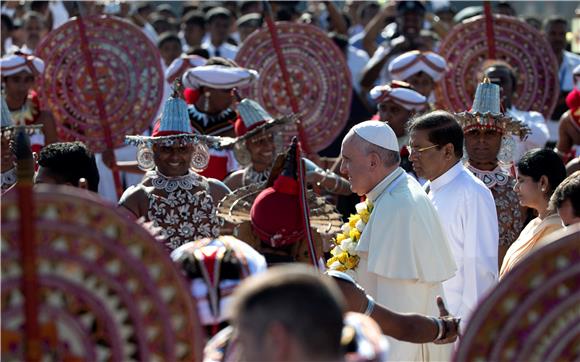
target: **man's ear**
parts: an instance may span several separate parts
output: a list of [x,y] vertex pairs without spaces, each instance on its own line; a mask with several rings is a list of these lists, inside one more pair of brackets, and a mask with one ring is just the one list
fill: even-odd
[[453,144],[449,143],[443,147],[444,151],[445,158],[447,159],[451,159],[455,158],[455,152]]
[[375,169],[379,164],[380,166],[381,160],[379,154],[375,152],[371,152],[369,155],[369,161],[371,169]]

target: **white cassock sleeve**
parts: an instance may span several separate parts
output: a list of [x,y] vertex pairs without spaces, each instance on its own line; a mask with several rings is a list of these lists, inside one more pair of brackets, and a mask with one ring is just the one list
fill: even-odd
[[471,203],[466,204],[465,217],[464,264],[463,293],[458,315],[467,319],[478,303],[492,287],[496,285],[498,280],[498,248],[499,238],[497,213],[493,196],[489,190],[485,189],[476,193]]

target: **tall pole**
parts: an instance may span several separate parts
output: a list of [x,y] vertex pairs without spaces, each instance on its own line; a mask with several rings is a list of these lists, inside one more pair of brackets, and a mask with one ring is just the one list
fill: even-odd
[[484,1],[484,14],[485,20],[486,36],[488,52],[488,59],[496,59],[496,53],[495,38],[493,22],[493,16],[490,1]]
[[79,6],[79,15],[76,19],[76,23],[78,27],[79,33],[81,50],[85,61],[87,71],[95,98],[100,123],[104,133],[107,149],[111,151],[113,164],[111,169],[113,176],[117,197],[120,198],[123,192],[119,169],[117,165],[114,150],[114,145],[110,126],[108,121],[103,97],[98,85],[98,81],[90,48],[89,40],[86,33],[86,29],[80,9],[81,4],[77,2]]
[[[272,40],[272,44],[276,54],[278,64],[280,68],[285,86],[285,88],[290,104],[292,110],[295,115],[299,114],[299,108],[297,99],[292,88],[290,77],[282,50],[279,42],[277,30],[272,14],[272,10],[268,1],[263,1],[265,16],[265,20]],[[308,144],[307,137],[302,123],[299,118],[296,123],[299,140],[305,153],[310,154],[311,150]]]
[[21,282],[21,289],[24,300],[24,360],[35,362],[41,360],[41,340],[38,316],[39,296],[39,285],[37,271],[36,233],[35,222],[36,217],[33,192],[34,163],[28,137],[24,127],[16,127],[16,134],[17,181],[16,188],[20,213],[19,218],[19,244],[22,269]]

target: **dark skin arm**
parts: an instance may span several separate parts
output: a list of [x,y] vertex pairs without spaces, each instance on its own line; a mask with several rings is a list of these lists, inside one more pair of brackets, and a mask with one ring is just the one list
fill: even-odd
[[45,137],[45,142],[47,145],[49,144],[58,142],[58,137],[56,129],[56,124],[51,112],[47,111],[41,111],[39,118],[39,123],[42,124],[42,131]]
[[345,20],[340,11],[336,7],[332,1],[322,1],[326,8],[329,16],[332,27],[337,33],[344,34],[346,35],[348,31],[348,28]]
[[376,14],[370,21],[365,28],[365,33],[364,37],[362,41],[363,48],[367,53],[371,57],[377,49],[376,40],[377,36],[385,26],[386,20],[392,18],[396,16],[396,1],[390,1],[389,4]]
[[238,170],[229,175],[224,179],[223,183],[232,191],[242,187],[243,185],[243,177],[244,171],[242,170]]
[[119,201],[119,207],[123,207],[130,211],[137,218],[145,217],[147,215],[148,203],[148,199],[147,194],[145,188],[142,184],[140,184],[127,190],[123,195]]
[[[394,312],[383,306],[377,303],[375,306],[371,316],[380,326],[384,334],[390,336],[399,340],[414,343],[426,343],[433,342],[437,336],[438,328],[434,321],[429,317],[413,313],[400,313]],[[333,278],[337,283],[347,302],[347,310],[355,312],[364,313],[368,303],[364,290],[352,283],[338,278]],[[436,301],[439,309],[440,315],[448,329],[447,338],[434,343],[441,344],[451,343],[457,340],[459,320],[449,315],[441,297],[437,297]]]

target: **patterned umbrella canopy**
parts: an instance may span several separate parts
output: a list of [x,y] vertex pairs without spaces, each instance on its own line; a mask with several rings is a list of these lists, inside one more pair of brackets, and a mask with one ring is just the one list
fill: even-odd
[[[86,191],[65,186],[41,185],[34,193],[36,214],[39,293],[40,298],[39,313],[40,334],[42,339],[43,356],[52,355],[54,360],[73,361],[200,360],[203,336],[193,300],[178,268],[173,264],[166,251],[145,229],[135,223],[127,213],[108,204]],[[2,197],[1,266],[1,332],[3,360],[23,360],[22,324],[23,320],[23,297],[19,288],[22,271],[19,253],[19,211],[16,191],[12,190]]]
[[526,258],[507,275],[478,307],[471,318],[454,358],[455,361],[577,361],[580,357],[580,268],[580,225],[574,225],[567,231],[554,235],[552,240],[557,240],[538,250]]
[[[518,109],[539,111],[548,119],[555,107],[559,93],[558,65],[550,45],[541,33],[526,23],[513,17],[493,15],[493,23],[495,38],[496,58],[506,62],[514,68],[517,74],[518,84],[513,96],[513,103]],[[444,38],[438,53],[448,61],[448,71],[436,88],[436,96],[439,108],[446,109],[453,112],[459,112],[470,109],[477,85],[481,80],[482,66],[487,59],[488,49],[485,27],[485,18],[480,16],[469,19],[456,27]]]
[[48,34],[37,49],[37,55],[45,61],[45,71],[40,83],[44,102],[56,118],[59,137],[65,141],[84,141],[93,152],[103,152],[107,147],[107,134],[102,122],[108,125],[114,147],[123,145],[125,135],[140,134],[151,124],[158,111],[162,98],[164,81],[158,49],[141,30],[127,21],[109,16],[98,16],[79,19],[74,18]]
[[[314,152],[320,151],[330,145],[345,127],[349,114],[352,88],[350,74],[345,57],[340,50],[324,32],[314,26],[287,22],[276,22],[280,46],[282,50],[300,110],[298,117],[301,121],[307,135],[309,148]],[[246,39],[236,57],[236,61],[242,66],[259,71],[260,77],[258,81],[241,90],[242,96],[258,101],[274,118],[292,113],[289,100],[286,94],[284,82],[268,30],[264,28]],[[287,144],[297,134],[296,125],[289,125],[284,132]]]

